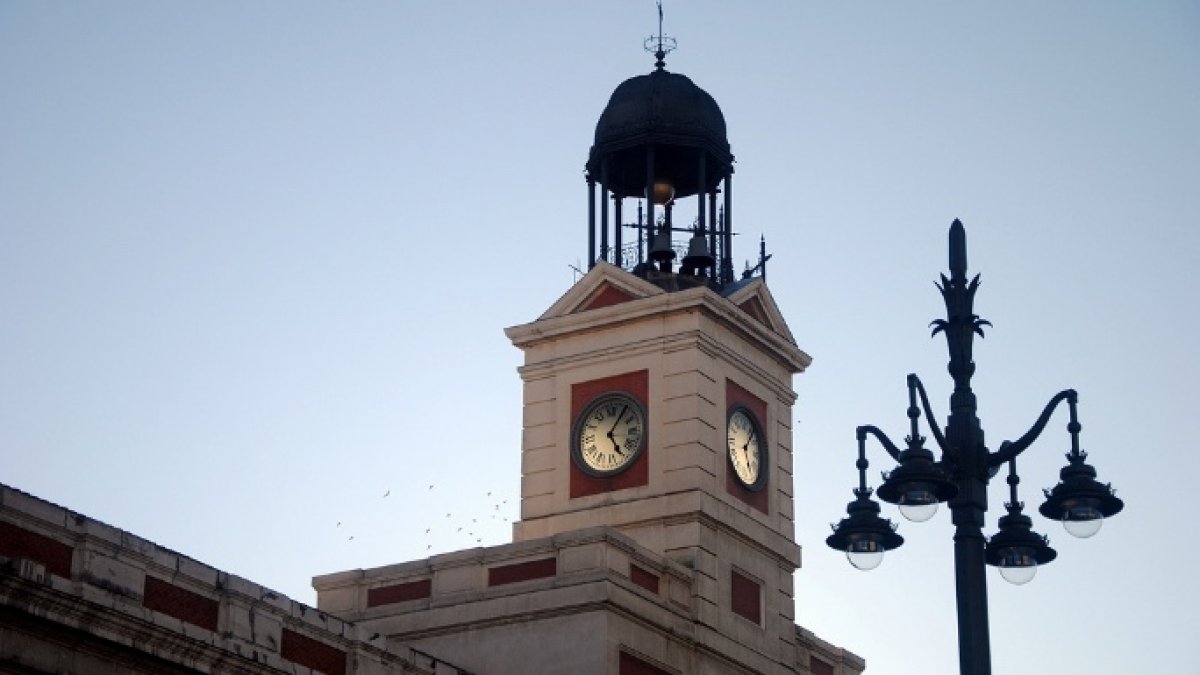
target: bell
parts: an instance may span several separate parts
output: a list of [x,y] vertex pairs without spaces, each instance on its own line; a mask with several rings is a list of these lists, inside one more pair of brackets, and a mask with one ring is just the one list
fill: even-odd
[[663,228],[654,237],[653,244],[650,254],[651,261],[660,262],[669,262],[675,259],[676,255],[671,242],[670,232],[667,228]]
[[699,276],[704,270],[712,267],[714,263],[714,259],[709,253],[706,240],[704,236],[700,234],[696,234],[690,239],[688,253],[684,258],[682,262],[682,268],[685,273],[690,273]]

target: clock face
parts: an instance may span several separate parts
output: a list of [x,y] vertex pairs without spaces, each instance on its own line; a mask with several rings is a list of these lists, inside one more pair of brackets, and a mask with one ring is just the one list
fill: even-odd
[[748,490],[755,491],[761,490],[765,486],[766,442],[759,425],[753,414],[747,408],[735,407],[729,414],[727,428],[728,452],[730,465],[739,483]]
[[628,468],[643,450],[645,438],[645,414],[640,404],[626,393],[609,393],[594,399],[583,411],[575,423],[572,441],[572,456],[578,467],[586,473],[601,477],[614,475]]

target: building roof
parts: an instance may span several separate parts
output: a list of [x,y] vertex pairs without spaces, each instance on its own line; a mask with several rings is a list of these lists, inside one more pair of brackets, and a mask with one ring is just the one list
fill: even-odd
[[[684,75],[660,69],[627,79],[614,90],[596,125],[594,143],[590,151],[587,168],[595,177],[600,175],[602,157],[617,157],[610,170],[609,182],[615,191],[626,196],[641,195],[645,186],[644,157],[640,152],[624,161],[624,151],[651,145],[665,149],[702,151],[707,153],[712,169],[706,181],[715,185],[719,175],[728,172],[733,160],[726,134],[725,118],[714,98]],[[676,197],[694,194],[698,185],[675,185]],[[668,154],[658,160],[671,161]]]

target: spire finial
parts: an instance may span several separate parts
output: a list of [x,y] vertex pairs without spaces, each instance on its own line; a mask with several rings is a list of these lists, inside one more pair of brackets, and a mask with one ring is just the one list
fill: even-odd
[[949,235],[949,265],[952,277],[965,279],[967,268],[967,260],[965,234],[965,229],[960,220],[956,218],[951,225]]
[[662,0],[657,0],[658,20],[659,29],[657,36],[651,36],[646,39],[644,44],[645,50],[655,55],[656,59],[655,65],[657,70],[664,70],[665,66],[665,55],[676,48],[676,42],[674,38],[670,37],[664,37],[663,32],[663,17]]

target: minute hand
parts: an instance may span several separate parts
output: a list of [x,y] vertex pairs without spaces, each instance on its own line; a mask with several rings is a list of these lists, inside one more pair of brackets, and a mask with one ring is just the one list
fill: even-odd
[[621,449],[619,444],[616,441],[614,437],[614,433],[617,427],[620,423],[624,415],[628,410],[628,404],[625,404],[620,413],[616,418],[611,428],[607,433],[607,437],[613,442],[615,451],[622,455],[626,454]]
[[755,435],[755,430],[752,426],[750,434],[747,438],[746,443],[742,446],[743,454],[748,467],[750,458],[749,456],[748,449],[749,445],[753,442]]

